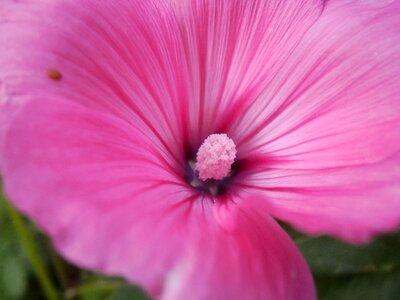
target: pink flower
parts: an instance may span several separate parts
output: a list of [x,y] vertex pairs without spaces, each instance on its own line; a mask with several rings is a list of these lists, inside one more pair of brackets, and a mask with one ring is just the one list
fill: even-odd
[[310,272],[294,244],[272,217],[286,221],[308,234],[328,234],[355,243],[366,242],[380,233],[396,229],[400,220],[400,1],[375,0],[250,0],[120,0],[108,1],[86,0],[2,0],[0,6],[0,59],[1,107],[0,164],[6,192],[15,205],[50,235],[59,251],[72,262],[97,271],[119,275],[141,285],[157,299],[315,299],[315,293]]

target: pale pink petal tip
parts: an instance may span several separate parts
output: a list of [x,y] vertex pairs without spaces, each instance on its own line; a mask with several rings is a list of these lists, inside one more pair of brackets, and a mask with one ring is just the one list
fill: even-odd
[[199,174],[199,178],[204,181],[210,179],[221,180],[229,174],[237,153],[235,143],[225,134],[212,134],[206,138],[200,147],[197,153],[197,160],[195,169]]

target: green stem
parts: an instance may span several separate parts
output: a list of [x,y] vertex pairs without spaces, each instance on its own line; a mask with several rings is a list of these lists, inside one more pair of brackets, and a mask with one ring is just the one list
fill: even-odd
[[7,201],[4,201],[6,209],[12,221],[17,233],[21,243],[26,253],[40,284],[45,296],[47,300],[57,300],[59,299],[57,291],[53,285],[48,274],[43,266],[41,258],[39,252],[23,218],[19,214]]
[[46,241],[46,242],[48,250],[49,251],[51,260],[55,270],[57,276],[60,283],[63,288],[66,288],[68,284],[68,272],[66,268],[66,266],[64,262],[58,255],[54,250],[53,246],[49,240]]

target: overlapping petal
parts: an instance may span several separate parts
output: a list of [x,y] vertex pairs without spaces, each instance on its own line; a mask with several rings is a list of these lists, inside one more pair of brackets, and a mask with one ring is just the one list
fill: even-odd
[[299,229],[311,234],[329,234],[346,240],[350,242],[362,243],[368,241],[379,234],[394,230],[399,227],[400,219],[399,215],[400,205],[399,201],[400,195],[400,155],[399,154],[379,163],[364,166],[318,170],[284,170],[271,168],[252,176],[248,181],[248,185],[244,184],[248,189],[255,188],[260,193],[258,204],[273,215],[294,225]]
[[[311,233],[328,233],[356,242],[367,240],[378,233],[393,229],[400,224],[399,170],[400,138],[400,34],[400,1],[375,2],[349,1],[330,1],[320,18],[307,33],[273,83],[268,87],[256,106],[252,107],[238,124],[240,132],[242,154],[254,157],[248,183],[264,191],[265,196],[272,205],[275,216],[280,217]],[[244,130],[251,124],[252,130]],[[255,113],[261,106],[262,112]]]
[[245,204],[240,209],[237,205],[229,206],[218,206],[214,211],[219,224],[208,224],[202,227],[203,235],[194,246],[188,256],[190,259],[184,260],[172,271],[169,288],[166,290],[165,299],[273,299],[315,299],[316,297],[311,275],[303,259],[289,237],[271,217],[263,215],[257,212],[257,207],[251,207],[249,199],[242,199]]

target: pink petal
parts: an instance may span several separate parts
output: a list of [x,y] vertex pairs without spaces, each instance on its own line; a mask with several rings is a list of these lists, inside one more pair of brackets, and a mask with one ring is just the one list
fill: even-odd
[[236,134],[230,128],[232,124],[273,78],[295,48],[304,34],[321,13],[324,0],[303,0],[299,1],[261,0],[204,1],[182,0],[169,0],[175,7],[177,18],[182,34],[182,38],[185,49],[185,58],[190,67],[189,71],[191,84],[189,98],[191,108],[190,129],[192,136],[191,144],[197,149],[201,143],[209,134],[222,132]]
[[[61,253],[70,260],[78,265],[111,274],[122,275],[134,282],[140,283],[153,294],[161,288],[166,273],[181,254],[187,242],[181,237],[187,230],[183,222],[187,218],[191,203],[196,197],[193,190],[189,189],[178,172],[173,171],[158,152],[154,142],[141,134],[134,126],[111,115],[81,107],[75,103],[54,99],[35,99],[23,107],[10,126],[5,142],[3,171],[5,191],[16,206],[37,222],[44,231],[48,233]],[[160,243],[165,246],[160,251]]]
[[242,119],[238,119],[236,125],[237,137],[235,141],[244,155],[264,155],[273,160],[280,160],[288,163],[285,167],[308,168],[318,168],[335,167],[377,162],[397,152],[400,148],[400,106],[399,96],[400,88],[400,20],[398,16],[400,9],[399,1],[384,5],[363,4],[358,1],[330,1],[319,19],[306,34],[301,42],[271,83]]
[[263,194],[257,202],[260,208],[262,208],[278,218],[286,221],[303,231],[310,234],[329,234],[348,241],[358,243],[366,242],[377,235],[386,232],[396,230],[400,224],[400,153],[395,156],[380,163],[356,167],[326,169],[322,170],[277,170],[272,168],[265,172],[250,176],[242,187],[253,188]]
[[[309,233],[328,233],[352,242],[365,242],[380,233],[396,229],[400,223],[400,116],[400,34],[400,1],[373,2],[351,1],[333,1],[328,4],[323,14],[306,35],[262,99],[266,106],[255,117],[257,106],[253,107],[237,128],[244,133],[237,152],[248,158],[248,173],[243,175],[242,186],[253,187],[264,192],[262,197],[268,199],[268,211]],[[244,130],[251,121],[253,130]],[[252,140],[246,141],[246,135],[252,135]]]
[[288,236],[273,219],[267,216],[263,216],[251,208],[234,206],[228,207],[221,207],[217,205],[215,211],[219,224],[202,224],[202,235],[190,250],[187,257],[182,259],[169,275],[169,281],[163,299],[194,299],[199,300],[220,299],[316,299],[311,274],[304,260],[295,246]]
[[224,200],[214,203],[184,183],[181,174],[174,172],[157,152],[156,143],[144,136],[129,123],[110,115],[82,107],[74,103],[55,99],[32,99],[18,114],[10,125],[5,141],[3,172],[5,190],[18,208],[36,221],[45,232],[49,234],[60,252],[71,261],[81,266],[110,274],[121,275],[133,282],[140,284],[156,298],[167,299],[193,299],[235,299],[240,295],[247,295],[252,299],[316,299],[311,276],[302,257],[290,239],[271,218],[257,214],[254,210],[247,207],[239,208],[231,202],[230,206],[224,206]]
[[[1,103],[2,109],[7,106],[7,111],[18,109],[31,96],[64,99],[128,120],[146,134],[153,137],[160,147],[165,148],[165,155],[169,160],[177,162],[187,141],[188,103],[188,66],[182,59],[184,51],[174,13],[164,1],[127,1],[119,0],[102,2],[85,0],[78,3],[74,1],[13,1],[7,0],[0,5],[0,79],[3,97]],[[52,76],[56,72],[59,78]]]

